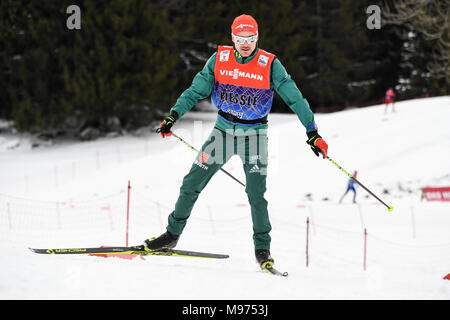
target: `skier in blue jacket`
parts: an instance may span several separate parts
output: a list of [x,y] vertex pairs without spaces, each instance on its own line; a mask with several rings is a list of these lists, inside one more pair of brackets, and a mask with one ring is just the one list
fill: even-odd
[[353,193],[353,203],[356,203],[356,195],[355,182],[353,178],[355,178],[357,177],[357,171],[355,170],[352,178],[350,178],[348,182],[346,191],[345,192],[342,196],[339,202],[341,204],[343,199],[349,191],[352,191]]

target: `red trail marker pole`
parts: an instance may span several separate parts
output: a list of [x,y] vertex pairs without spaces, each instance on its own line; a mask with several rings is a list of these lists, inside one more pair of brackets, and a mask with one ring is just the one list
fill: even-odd
[[128,182],[128,186],[127,203],[127,209],[126,226],[126,246],[128,246],[129,232],[129,215],[130,197],[130,190],[131,188],[130,183],[130,179]]
[[309,217],[307,217],[307,223],[306,221],[307,226],[306,231],[306,267],[310,266],[309,265]]
[[366,270],[366,264],[367,248],[367,230],[368,229],[364,228],[364,249],[363,264],[363,268],[365,272]]

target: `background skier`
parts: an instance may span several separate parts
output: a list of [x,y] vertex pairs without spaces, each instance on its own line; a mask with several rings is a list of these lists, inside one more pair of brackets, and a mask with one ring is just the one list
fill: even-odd
[[387,113],[388,108],[389,104],[392,104],[392,112],[395,112],[395,93],[393,89],[391,88],[390,88],[386,91],[385,96],[385,113]]
[[[347,188],[345,192],[342,196],[339,202],[340,203],[342,203],[343,200],[346,195],[349,191],[352,191],[353,193],[353,203],[356,203],[356,195],[355,182],[351,177],[348,181],[347,186]],[[352,177],[357,178],[357,171],[355,170]]]

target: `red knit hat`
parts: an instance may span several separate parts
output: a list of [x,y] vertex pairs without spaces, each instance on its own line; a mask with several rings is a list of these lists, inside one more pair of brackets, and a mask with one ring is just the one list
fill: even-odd
[[246,31],[252,32],[256,34],[258,33],[258,25],[256,21],[252,16],[243,14],[235,18],[232,24],[231,29],[232,34],[236,35],[241,32]]

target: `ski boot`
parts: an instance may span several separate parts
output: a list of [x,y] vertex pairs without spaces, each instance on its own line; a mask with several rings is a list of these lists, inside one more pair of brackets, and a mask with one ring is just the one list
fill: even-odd
[[257,263],[260,265],[261,269],[264,269],[268,267],[272,267],[274,264],[274,259],[271,257],[270,252],[269,250],[261,249],[255,249],[255,255]]
[[156,250],[171,249],[175,247],[178,241],[179,237],[179,235],[175,235],[171,233],[167,230],[166,232],[159,236],[160,237],[155,237],[145,240],[144,243],[145,250]]

